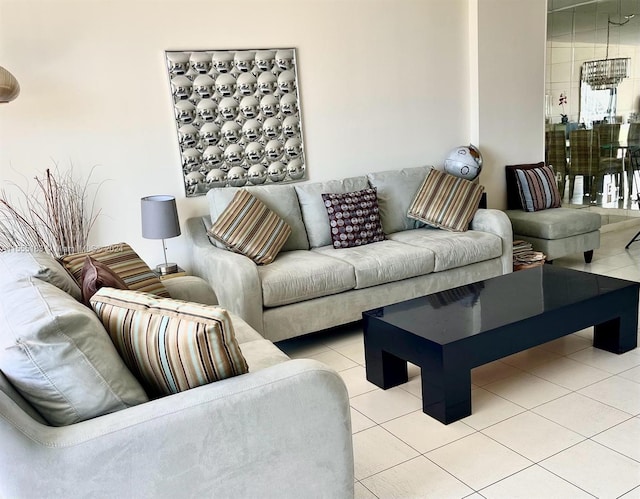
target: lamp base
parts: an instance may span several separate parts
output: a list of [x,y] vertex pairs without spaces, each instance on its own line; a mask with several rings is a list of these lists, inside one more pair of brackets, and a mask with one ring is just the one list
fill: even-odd
[[160,275],[165,275],[174,273],[178,272],[178,265],[175,263],[165,263],[157,265],[155,271]]

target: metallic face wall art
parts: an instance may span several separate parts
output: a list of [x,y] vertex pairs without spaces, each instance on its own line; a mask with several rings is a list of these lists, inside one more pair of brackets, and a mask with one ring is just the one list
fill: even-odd
[[297,77],[295,48],[278,49],[166,51],[166,61],[172,102],[173,106],[185,188],[187,197],[202,195],[212,188],[219,187],[284,183],[305,180],[306,174]]

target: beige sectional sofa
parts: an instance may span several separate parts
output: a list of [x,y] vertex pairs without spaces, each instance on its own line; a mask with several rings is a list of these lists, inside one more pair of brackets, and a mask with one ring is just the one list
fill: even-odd
[[[79,303],[80,290],[56,261],[44,254],[0,252],[0,471],[0,498],[50,498],[129,497],[144,498],[215,497],[247,498],[353,497],[354,484],[350,413],[347,390],[338,373],[313,359],[292,360],[238,317],[231,315],[236,337],[250,372],[149,401],[143,392],[138,403],[64,426],[50,424],[36,407],[59,410],[62,403],[68,413],[95,411],[95,405],[104,406],[108,386],[122,387],[126,382],[136,383],[114,349],[105,330],[92,339],[88,325],[97,321],[92,310]],[[191,276],[164,281],[171,297],[215,305],[215,296],[204,280]],[[16,348],[33,354],[35,369],[15,369]],[[94,367],[116,364],[119,368],[103,368],[115,384],[110,386]],[[38,381],[43,390],[33,388],[42,371],[50,382]]]
[[[267,339],[277,341],[359,320],[363,311],[510,272],[512,268],[512,228],[508,217],[500,210],[478,209],[467,232],[452,232],[431,228],[405,216],[410,204],[429,171],[429,166],[371,173],[367,175],[323,182],[245,187],[290,225],[293,231],[275,260],[267,265],[256,265],[251,259],[229,250],[208,236],[207,230],[230,202],[238,188],[214,188],[207,193],[210,214],[203,217],[193,217],[187,223],[193,257],[193,272],[207,280],[215,291],[221,305],[240,316]],[[358,247],[334,249],[331,243],[330,225],[321,195],[326,192],[339,193],[358,191],[370,187],[377,189],[381,220],[386,240]]]

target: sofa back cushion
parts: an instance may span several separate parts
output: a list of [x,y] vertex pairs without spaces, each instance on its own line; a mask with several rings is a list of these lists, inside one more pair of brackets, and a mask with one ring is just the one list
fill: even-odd
[[104,328],[92,310],[53,285],[33,277],[28,277],[0,284],[0,369],[15,388],[51,425],[60,426],[74,423],[139,404],[148,400],[146,393],[124,364]]
[[332,245],[332,240],[330,223],[322,196],[323,193],[344,193],[358,191],[369,188],[367,177],[361,176],[329,181],[301,184],[296,184],[294,187],[302,214],[304,225],[310,246],[313,248]]
[[14,250],[0,251],[0,283],[7,282],[12,282],[20,278],[29,277],[34,277],[49,283],[66,292],[77,300],[81,300],[81,292],[80,288],[76,282],[60,263],[53,256],[43,252],[33,252]]
[[[281,251],[300,250],[309,250],[309,244],[296,194],[292,185],[264,185],[237,188],[233,187],[215,188],[208,191],[206,196],[208,201],[212,224],[216,221],[232,200],[238,190],[245,189],[258,199],[288,224],[291,229],[291,234],[287,239]],[[222,243],[218,242],[216,246],[225,247]]]
[[371,173],[367,175],[370,185],[377,189],[378,201],[382,226],[386,235],[410,229],[424,227],[424,223],[407,217],[408,208],[432,166],[427,166],[402,169]]

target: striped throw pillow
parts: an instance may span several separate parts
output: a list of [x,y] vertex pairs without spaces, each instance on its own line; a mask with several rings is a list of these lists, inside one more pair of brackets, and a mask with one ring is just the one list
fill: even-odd
[[127,243],[119,243],[94,250],[90,252],[76,253],[62,257],[60,261],[82,289],[82,270],[87,256],[107,266],[122,279],[129,289],[139,291],[151,293],[164,297],[170,297],[169,293],[158,277]]
[[90,301],[93,308],[107,330],[116,348],[131,371],[145,387],[150,395],[157,396],[172,394],[212,382],[248,372],[248,367],[235,337],[233,326],[226,310],[218,307],[157,297],[151,294],[105,287],[97,291]]
[[421,221],[431,226],[449,231],[462,232],[466,231],[479,206],[480,199],[484,191],[484,187],[468,180],[454,176],[438,170],[432,169],[423,182],[408,210],[407,217]]
[[553,170],[549,166],[545,166],[538,168],[526,169],[517,169],[515,170],[518,189],[522,205],[525,211],[533,212],[551,208],[556,208],[561,206],[561,198]]
[[229,204],[213,224],[208,233],[214,238],[227,246],[231,250],[249,257],[258,265],[268,264],[273,261],[291,233],[291,228],[286,222],[263,203],[246,190],[242,189],[237,192]]

